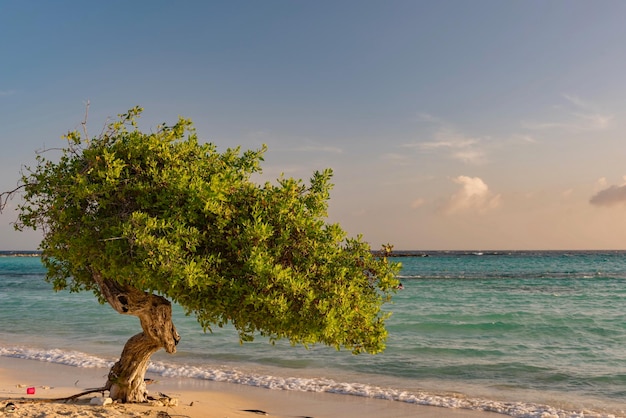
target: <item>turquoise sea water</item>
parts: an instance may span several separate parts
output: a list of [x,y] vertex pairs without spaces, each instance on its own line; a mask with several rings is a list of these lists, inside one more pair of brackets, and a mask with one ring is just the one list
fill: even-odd
[[[400,275],[404,286],[387,309],[394,313],[388,323],[389,337],[387,350],[381,355],[355,355],[319,345],[308,350],[281,342],[274,347],[262,338],[240,346],[235,331],[227,327],[205,335],[193,318],[187,317],[175,306],[175,322],[182,339],[174,356],[156,353],[150,371],[165,376],[176,376],[262,386],[269,389],[334,392],[338,394],[386,398],[390,401],[495,411],[518,417],[626,417],[626,252],[406,252],[396,259],[404,264]],[[0,355],[36,359],[83,367],[108,367],[115,361],[127,339],[141,330],[137,318],[117,314],[107,305],[99,305],[91,294],[54,293],[43,279],[45,273],[38,257],[6,255],[0,258]]]

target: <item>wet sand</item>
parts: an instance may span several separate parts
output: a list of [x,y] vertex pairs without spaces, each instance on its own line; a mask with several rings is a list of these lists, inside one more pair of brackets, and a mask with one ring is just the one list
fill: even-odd
[[[49,418],[58,416],[88,418],[125,417],[233,418],[238,417],[253,418],[258,416],[300,418],[308,417],[317,418],[401,418],[405,417],[442,418],[499,418],[501,414],[469,410],[432,407],[384,400],[323,393],[280,391],[241,385],[184,378],[165,378],[149,375],[155,382],[148,386],[151,395],[158,398],[160,393],[175,399],[178,405],[166,406],[161,403],[147,404],[126,404],[94,405],[92,399],[104,397],[100,392],[86,395],[75,401],[65,402],[48,400],[74,395],[90,388],[100,387],[105,383],[108,370],[99,368],[82,368],[37,361],[0,357],[0,416]],[[15,405],[15,411],[4,410],[9,402]],[[27,394],[27,388],[35,388],[35,394]]]

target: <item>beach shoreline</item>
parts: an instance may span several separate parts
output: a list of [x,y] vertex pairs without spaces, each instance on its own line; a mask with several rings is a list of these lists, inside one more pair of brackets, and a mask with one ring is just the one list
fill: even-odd
[[[581,254],[533,252],[521,254],[484,257],[435,253],[432,257],[405,257],[402,277],[406,288],[395,297],[387,350],[376,356],[359,356],[325,347],[292,347],[286,341],[273,345],[262,339],[239,345],[232,339],[236,334],[230,325],[204,334],[193,317],[185,316],[183,310],[174,304],[175,323],[183,339],[175,357],[160,351],[153,356],[147,376],[157,382],[147,387],[152,395],[161,392],[180,400],[177,408],[140,405],[118,405],[103,407],[89,405],[90,394],[74,405],[23,405],[10,415],[43,418],[50,416],[91,417],[156,415],[159,411],[180,417],[212,417],[255,416],[246,410],[261,410],[275,417],[346,417],[461,416],[482,417],[489,415],[535,418],[626,418],[623,400],[623,324],[619,302],[623,300],[626,271],[623,264],[625,252],[614,254],[587,252]],[[0,309],[5,326],[0,333],[0,412],[9,401],[70,396],[104,384],[108,371],[128,337],[137,332],[136,320],[99,305],[89,293],[53,293],[43,279],[45,273],[37,257],[0,257]],[[25,394],[27,386],[36,388],[35,396]],[[61,408],[79,408],[66,414]]]
[[[417,405],[378,399],[322,393],[275,390],[230,383],[216,382],[187,378],[168,378],[147,374],[146,378],[153,378],[155,383],[149,386],[150,394],[162,393],[178,400],[177,406],[164,406],[160,404],[116,404],[103,406],[90,404],[92,398],[102,398],[102,393],[89,394],[76,401],[66,402],[61,401],[47,402],[51,399],[71,396],[90,388],[101,387],[106,380],[107,368],[84,368],[31,360],[0,356],[0,414],[9,417],[35,417],[42,418],[64,416],[90,418],[132,416],[155,416],[162,411],[173,417],[204,418],[210,417],[225,418],[264,416],[275,417],[303,417],[326,418],[334,417],[395,418],[418,416],[428,418],[446,417],[459,418],[497,418],[505,415],[488,412]],[[8,403],[14,403],[16,408],[13,412],[3,411]],[[27,394],[27,388],[35,388],[35,394]]]

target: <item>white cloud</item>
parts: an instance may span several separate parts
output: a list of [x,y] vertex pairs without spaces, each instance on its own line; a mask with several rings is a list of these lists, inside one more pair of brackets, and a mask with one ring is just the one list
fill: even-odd
[[574,113],[580,122],[580,129],[598,130],[602,130],[608,128],[613,118],[613,115],[605,115],[596,113],[592,114]]
[[10,96],[14,94],[16,92],[13,90],[0,90],[0,97],[6,96]]
[[296,148],[296,151],[309,152],[318,152],[325,153],[340,154],[344,151],[342,149],[337,147],[324,145],[308,145],[310,146],[305,146]]
[[426,203],[425,199],[421,198],[417,198],[411,202],[411,207],[412,209],[416,209],[422,206]]
[[561,116],[562,120],[558,121],[538,122],[524,122],[523,124],[527,129],[536,130],[563,130],[575,132],[580,131],[592,131],[603,130],[609,128],[614,117],[614,115],[603,112],[595,105],[576,96],[565,94],[563,96],[570,105],[558,108],[564,108],[565,114]]
[[517,134],[513,135],[512,135],[511,139],[515,142],[517,142],[528,143],[533,144],[538,142],[537,139],[529,135]]
[[563,94],[562,96],[571,103],[577,107],[582,108],[590,109],[592,106],[589,102],[585,101],[582,99],[580,97],[568,94]]
[[464,150],[453,153],[452,156],[453,158],[464,162],[470,164],[474,164],[476,165],[484,163],[486,159],[484,151],[478,150],[470,149],[468,150]]
[[387,153],[381,156],[381,160],[389,161],[395,165],[409,165],[411,161],[411,159],[405,154],[391,153]]
[[447,127],[441,127],[434,135],[434,140],[430,141],[407,144],[403,147],[414,148],[425,152],[434,151],[439,151],[446,152],[449,157],[463,162],[469,164],[483,164],[486,160],[485,153],[480,147],[482,139],[473,137],[467,136],[452,129]]
[[445,123],[441,119],[437,117],[427,113],[418,113],[417,115],[418,119],[422,121],[440,124],[441,124]]
[[547,130],[559,129],[564,130],[578,130],[574,124],[570,123],[546,122],[530,122],[526,121],[522,123],[523,127],[530,130],[534,130],[538,131]]
[[466,136],[457,132],[450,128],[442,128],[435,133],[435,141],[423,143],[419,146],[423,149],[448,148],[456,149],[463,148],[467,148],[476,145],[480,142],[480,139]]
[[419,113],[418,116],[421,121],[434,125],[435,129],[430,140],[404,144],[403,147],[415,149],[424,153],[438,153],[454,160],[470,165],[482,165],[488,162],[489,151],[499,147],[506,143],[520,144],[533,144],[538,142],[536,138],[528,134],[513,134],[499,138],[493,138],[489,136],[476,136],[468,135],[455,129],[451,124],[439,118],[427,113]]
[[487,185],[482,179],[478,177],[458,176],[452,180],[461,186],[461,189],[451,196],[442,208],[443,212],[447,214],[470,211],[482,213],[499,207],[501,203],[501,195],[492,193]]

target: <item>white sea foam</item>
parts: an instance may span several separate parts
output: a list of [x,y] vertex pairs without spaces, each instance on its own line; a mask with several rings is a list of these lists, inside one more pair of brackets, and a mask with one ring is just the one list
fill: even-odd
[[58,364],[86,368],[110,368],[115,362],[109,361],[77,351],[64,351],[56,349],[46,350],[42,350],[20,347],[0,347],[0,356],[41,361]]
[[[429,406],[495,412],[519,418],[616,418],[625,416],[586,410],[582,411],[567,411],[544,405],[520,402],[508,402],[469,398],[457,395],[442,395],[419,391],[412,392],[357,383],[339,382],[332,379],[283,377],[242,372],[233,368],[219,367],[210,368],[190,365],[179,365],[156,361],[150,364],[148,371],[164,377],[181,377],[253,386],[274,390],[285,390],[307,392],[330,393],[380,399]],[[34,360],[85,368],[111,368],[113,361],[76,351],[42,350],[20,347],[0,347],[0,356]]]

